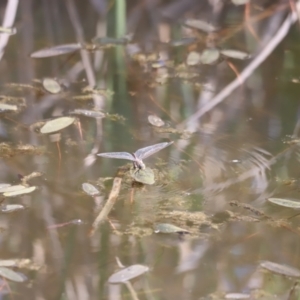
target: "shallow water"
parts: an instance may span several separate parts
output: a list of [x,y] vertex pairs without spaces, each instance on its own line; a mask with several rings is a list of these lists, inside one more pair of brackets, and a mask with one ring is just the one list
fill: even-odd
[[[260,261],[270,261],[300,269],[298,209],[284,207],[266,201],[269,197],[299,200],[299,111],[298,24],[291,28],[286,38],[251,76],[227,97],[198,118],[194,114],[206,110],[207,104],[227,85],[241,75],[242,71],[252,60],[223,59],[214,65],[185,66],[188,52],[204,50],[203,34],[182,27],[176,22],[166,23],[158,17],[150,22],[143,21],[144,17],[160,12],[173,14],[175,20],[178,12],[174,3],[155,4],[147,10],[137,3],[128,5],[126,19],[128,31],[135,32],[134,40],[141,48],[140,56],[133,56],[126,45],[91,52],[86,50],[49,58],[30,58],[31,53],[42,48],[90,40],[94,37],[125,33],[116,5],[106,6],[100,0],[96,9],[90,2],[68,1],[66,6],[58,1],[20,1],[16,22],[17,34],[10,37],[0,63],[1,83],[0,102],[18,106],[18,111],[1,112],[0,129],[1,183],[24,184],[38,187],[33,193],[10,197],[2,196],[3,204],[23,204],[25,209],[1,214],[1,259],[31,259],[29,265],[10,268],[27,276],[26,282],[3,281],[2,297],[18,299],[237,299],[227,293],[243,293],[251,299],[298,299],[299,293],[292,278],[261,270]],[[253,55],[275,34],[286,16],[287,7],[259,8],[249,6],[254,19],[251,27],[245,23],[245,6],[229,6],[226,18],[221,20],[215,46],[246,51]],[[95,156],[101,152],[133,152],[140,148],[166,141],[175,141],[172,145],[145,159],[144,163],[154,171],[156,182],[152,186],[133,183],[129,173],[132,162]],[[118,261],[126,267],[138,264],[149,266],[149,271],[131,281],[132,289],[124,284],[108,284],[109,277],[120,269]],[[92,231],[92,224],[107,202],[116,176],[122,178],[113,209],[97,228]],[[54,134],[43,134],[38,131],[49,119],[70,115],[77,118],[74,123]],[[171,37],[196,37],[198,42],[177,48],[158,44]],[[42,78],[58,78],[62,88],[62,92],[51,94],[42,87]],[[162,223],[172,224],[190,233],[155,233],[155,227]],[[182,16],[204,18],[195,2],[195,10],[178,0],[177,5],[182,5]],[[102,119],[71,113],[76,109],[99,110],[109,114]],[[166,122],[161,128],[150,125],[147,117],[154,114]],[[84,193],[82,183],[92,183],[100,193],[93,196]],[[156,55],[169,67],[156,69],[153,64],[157,62]],[[97,13],[97,9],[107,11],[106,18]],[[36,171],[36,178],[23,178]],[[96,85],[101,91],[84,87]],[[2,19],[6,8],[2,3],[1,13]],[[212,12],[205,6],[202,11]]]

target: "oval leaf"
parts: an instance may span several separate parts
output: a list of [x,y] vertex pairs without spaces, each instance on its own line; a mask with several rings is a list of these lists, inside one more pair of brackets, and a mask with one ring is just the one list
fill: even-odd
[[11,184],[4,183],[0,183],[0,191],[2,188],[6,188],[11,186]]
[[0,267],[0,276],[1,276],[12,281],[17,282],[23,282],[27,280],[26,276],[22,274],[16,272],[12,270],[5,267]]
[[74,117],[59,117],[61,118],[54,119],[45,123],[45,124],[40,130],[41,133],[46,134],[56,132],[61,130],[69,126],[74,123],[75,119]]
[[231,0],[231,2],[235,5],[243,5],[247,4],[250,0]]
[[0,260],[0,267],[12,267],[16,266],[16,261],[12,259],[7,259],[9,260]]
[[85,192],[89,195],[92,196],[99,195],[100,193],[98,189],[96,188],[91,184],[87,183],[83,183],[82,186],[82,188],[84,191]]
[[0,103],[0,111],[17,111],[18,107],[15,105],[8,104],[4,103]]
[[237,293],[229,293],[225,295],[225,299],[250,299],[250,295],[249,294]]
[[3,193],[3,196],[8,197],[12,197],[21,195],[26,194],[33,192],[37,188],[34,186],[26,188],[20,190],[9,192],[7,192]]
[[197,29],[201,30],[205,32],[212,32],[217,30],[214,26],[209,23],[208,22],[196,19],[189,19],[185,21],[183,25],[184,25]]
[[17,29],[14,27],[4,27],[0,26],[0,33],[8,34],[9,35],[13,35],[17,33]]
[[248,53],[237,50],[233,50],[227,49],[229,50],[221,50],[220,52],[221,54],[230,58],[232,58],[242,60],[248,59],[251,56]]
[[155,233],[189,233],[188,231],[184,229],[171,224],[163,223],[155,225],[154,229]]
[[44,80],[43,78],[42,84],[45,90],[50,93],[55,94],[56,94],[62,91],[62,90],[61,86],[57,80],[50,78],[45,78]]
[[220,53],[218,49],[206,49],[201,53],[200,58],[200,62],[203,64],[212,64],[216,63],[220,56]]
[[131,170],[131,175],[133,179],[137,182],[139,182],[145,184],[150,185],[154,184],[155,180],[154,174],[152,170],[153,169],[147,168],[143,169],[135,169]]
[[189,45],[195,42],[196,42],[196,38],[186,37],[185,38],[177,39],[178,40],[173,40],[169,42],[170,46],[177,47]]
[[83,109],[76,109],[70,112],[70,114],[72,114],[83,115],[87,117],[100,118],[104,118],[106,116],[105,113],[104,113],[100,111],[89,110]]
[[5,205],[1,206],[1,212],[5,213],[9,213],[14,212],[19,210],[23,210],[26,208],[23,205],[19,204],[8,204],[10,205]]
[[138,265],[133,265],[117,272],[110,276],[108,280],[109,283],[114,284],[123,283],[139,276],[149,271],[149,267],[142,265],[136,264]]
[[270,271],[274,273],[290,277],[300,277],[300,270],[286,265],[276,263],[269,261],[262,261],[260,264],[261,267]]
[[291,200],[278,198],[268,198],[267,200],[272,203],[285,207],[293,208],[296,209],[300,208],[300,202],[298,201]]
[[27,187],[23,185],[15,185],[13,186],[9,186],[0,188],[0,193],[8,192],[12,192],[24,189]]
[[148,118],[149,123],[154,126],[157,127],[161,127],[165,125],[164,121],[155,115],[149,115]]
[[186,61],[187,65],[192,66],[199,64],[201,59],[201,55],[197,52],[194,51],[190,52],[188,56]]
[[55,46],[54,47],[46,48],[34,52],[29,56],[32,58],[42,58],[56,56],[74,52],[75,51],[81,49],[82,47],[79,43],[73,44],[67,44]]

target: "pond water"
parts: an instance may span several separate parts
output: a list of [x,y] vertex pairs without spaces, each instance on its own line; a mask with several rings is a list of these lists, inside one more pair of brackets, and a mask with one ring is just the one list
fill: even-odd
[[[292,299],[300,299],[298,283],[300,276],[300,215],[300,167],[299,113],[300,79],[298,58],[299,26],[293,6],[272,2],[245,1],[237,6],[229,1],[226,5],[213,5],[211,1],[131,1],[57,1],[13,0],[0,4],[0,15],[5,27],[15,27],[16,34],[0,33],[0,72],[1,76],[0,109],[0,187],[1,205],[0,214],[0,255],[1,299]],[[125,156],[125,160],[96,155],[108,152],[128,152],[111,156]],[[144,147],[173,141],[153,151],[136,151]]]

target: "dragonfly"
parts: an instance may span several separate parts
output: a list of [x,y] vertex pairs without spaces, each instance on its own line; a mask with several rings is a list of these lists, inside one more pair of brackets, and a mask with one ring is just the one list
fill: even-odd
[[134,168],[139,170],[147,168],[146,167],[143,161],[143,159],[144,159],[165,148],[174,143],[173,142],[173,141],[169,142],[159,143],[139,149],[133,153],[125,152],[114,152],[100,153],[96,155],[109,158],[124,159],[132,161],[133,161]]

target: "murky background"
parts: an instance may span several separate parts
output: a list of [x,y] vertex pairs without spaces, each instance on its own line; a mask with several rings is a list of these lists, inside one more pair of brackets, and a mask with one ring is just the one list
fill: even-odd
[[[300,37],[294,1],[241,1],[243,5],[209,1],[106,1],[13,0],[0,2],[0,15],[5,27],[16,27],[16,34],[0,33],[0,152],[1,162],[0,183],[37,188],[29,193],[6,194],[1,188],[0,253],[1,299],[253,299],[300,299],[298,283],[300,276],[299,182],[300,168],[299,115],[300,77],[298,48]],[[143,160],[155,175],[155,184],[137,184],[132,177],[144,170],[134,170],[130,161],[100,157],[95,154],[105,152],[134,152],[139,148],[170,141],[175,143]],[[44,124],[63,116],[72,118],[72,124],[62,129],[43,133]],[[115,201],[107,216],[96,224],[97,217],[111,199]],[[52,57],[34,58],[33,52],[49,47]],[[57,56],[54,46],[68,44],[66,54]],[[82,188],[84,183],[92,184],[99,192],[95,194]],[[223,54],[221,50],[236,50],[242,58]],[[44,78],[49,78],[57,90],[46,89]],[[101,40],[94,37],[108,37],[114,40]],[[153,124],[150,116],[158,117]]]

